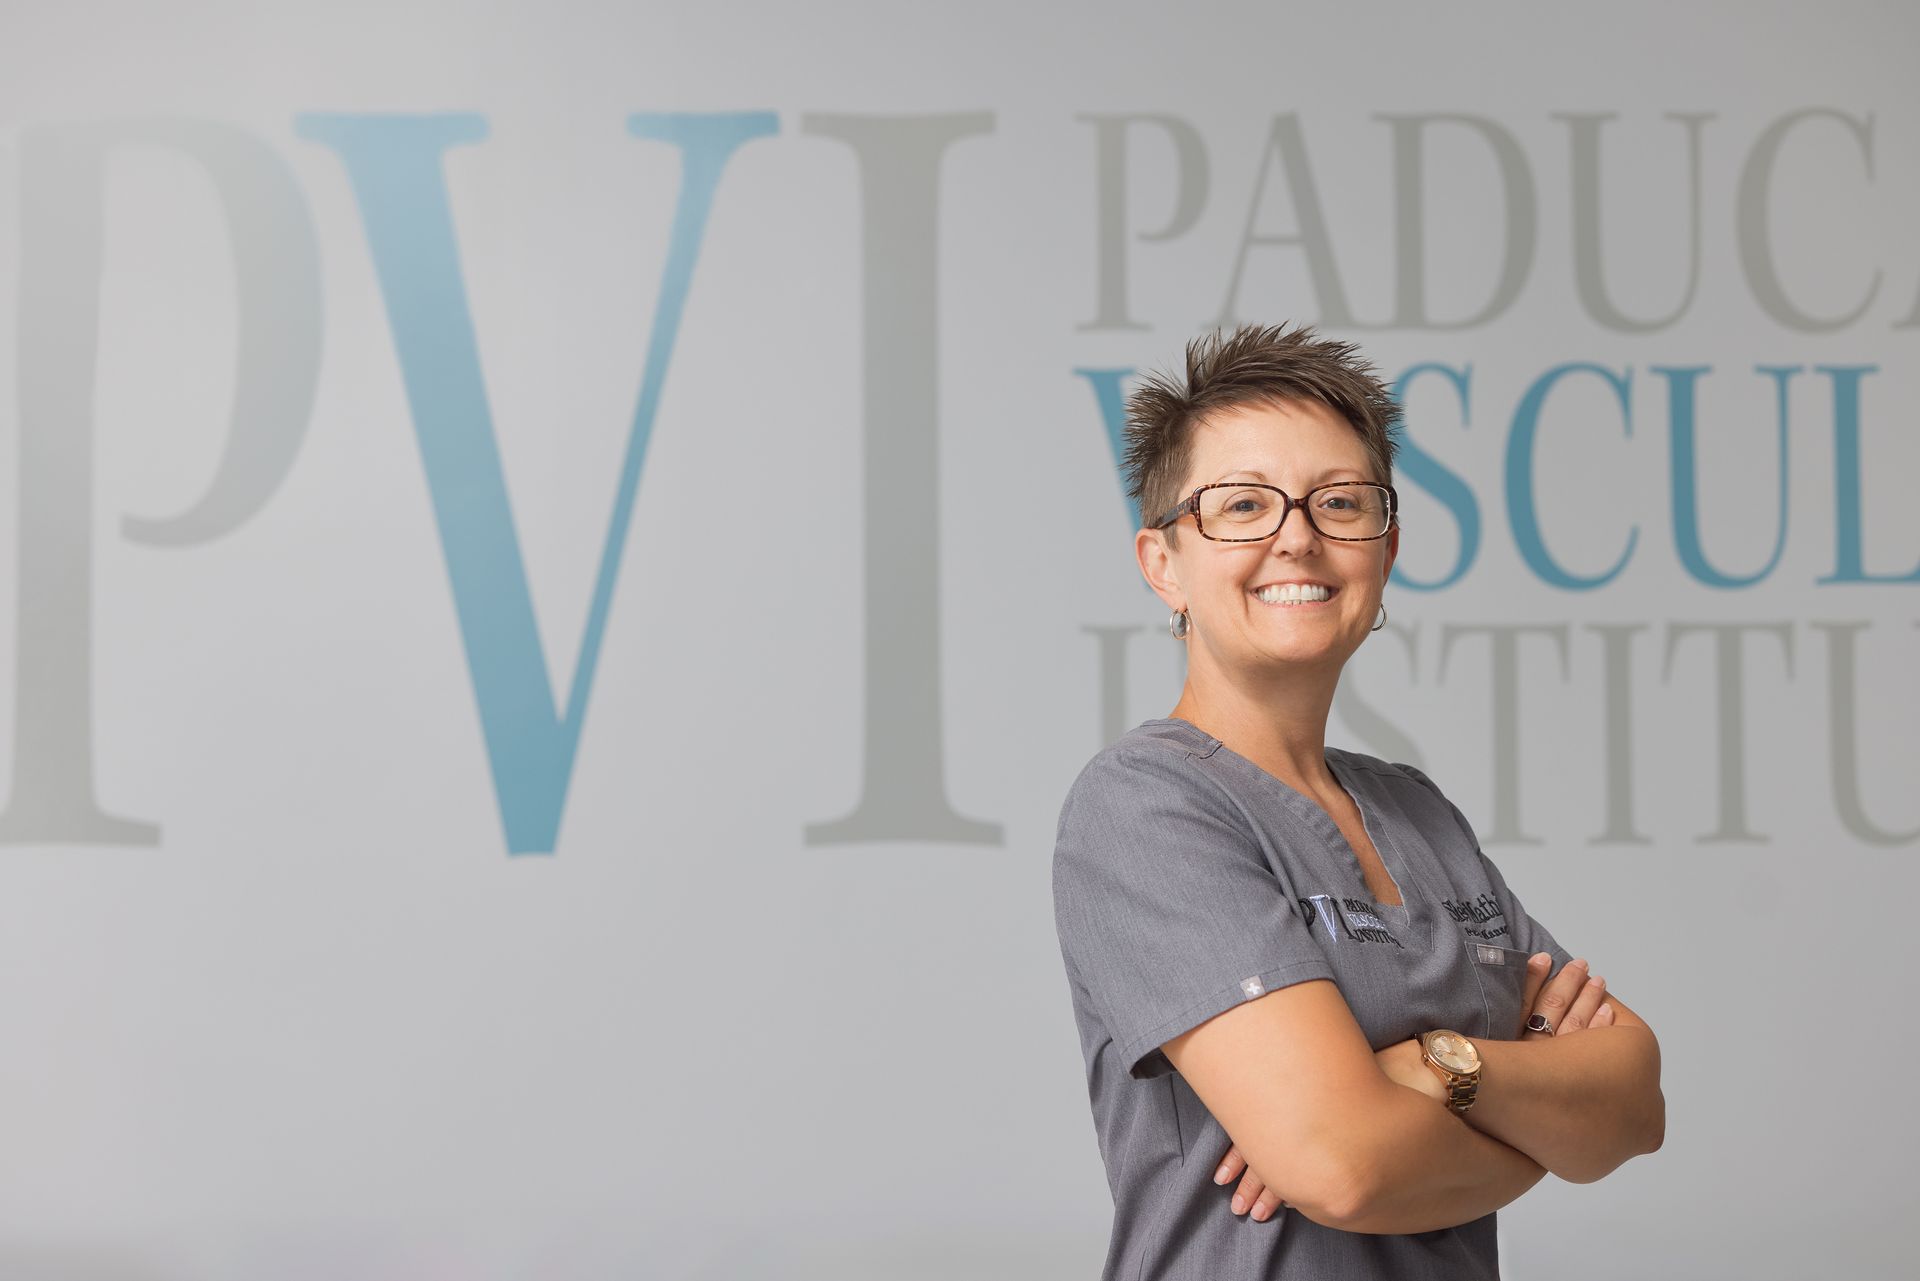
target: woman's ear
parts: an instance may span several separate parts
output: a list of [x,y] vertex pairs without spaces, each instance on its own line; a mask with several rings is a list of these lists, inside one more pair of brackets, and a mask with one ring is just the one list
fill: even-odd
[[1142,573],[1149,585],[1172,610],[1184,607],[1171,552],[1166,545],[1164,537],[1159,531],[1142,528],[1136,532],[1136,556]]

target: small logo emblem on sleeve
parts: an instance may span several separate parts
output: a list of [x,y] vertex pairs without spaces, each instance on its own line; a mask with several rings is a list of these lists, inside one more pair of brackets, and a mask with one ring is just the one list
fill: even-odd
[[1249,999],[1263,995],[1265,991],[1264,985],[1258,976],[1243,979],[1240,985],[1245,997]]

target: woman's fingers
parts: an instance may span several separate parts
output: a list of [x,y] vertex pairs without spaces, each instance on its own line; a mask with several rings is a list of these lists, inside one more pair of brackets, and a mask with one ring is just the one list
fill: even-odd
[[1613,1025],[1615,1021],[1613,1004],[1603,1001],[1588,1027],[1594,1028]]
[[1239,1154],[1235,1144],[1215,1174],[1215,1182],[1224,1182],[1234,1176],[1227,1171],[1232,1170],[1243,1175],[1230,1203],[1234,1214],[1241,1214],[1253,1209],[1266,1191],[1264,1183]]
[[1587,1027],[1600,1006],[1604,993],[1604,979],[1594,976],[1587,980],[1558,1027],[1561,1034]]
[[1577,958],[1562,966],[1559,972],[1546,982],[1530,1011],[1543,1015],[1553,1028],[1552,1032],[1525,1031],[1521,1039],[1541,1039],[1571,1029],[1566,1026],[1566,1016],[1584,989],[1587,976],[1586,960]]
[[1264,1184],[1250,1167],[1234,1192],[1231,1204],[1234,1214],[1242,1214],[1254,1209],[1267,1190]]
[[1248,1168],[1235,1145],[1230,1148],[1215,1172],[1214,1182],[1224,1185],[1237,1177]]
[[1231,1204],[1234,1214],[1249,1213],[1255,1221],[1266,1221],[1283,1203],[1276,1192],[1264,1186],[1263,1182],[1240,1155],[1236,1145],[1232,1147],[1215,1171],[1215,1183],[1225,1184],[1240,1176],[1240,1185],[1236,1188]]
[[1525,1040],[1524,1025],[1527,1014],[1534,1010],[1541,988],[1545,983],[1552,966],[1552,953],[1540,952],[1529,957],[1523,989],[1521,1028],[1515,1033]]

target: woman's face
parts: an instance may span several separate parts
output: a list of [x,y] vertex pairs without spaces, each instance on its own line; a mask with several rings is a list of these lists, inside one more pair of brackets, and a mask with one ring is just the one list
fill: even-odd
[[[1259,542],[1220,542],[1201,537],[1190,514],[1181,516],[1178,550],[1168,552],[1161,533],[1144,531],[1136,537],[1142,570],[1170,608],[1186,607],[1190,616],[1189,659],[1228,670],[1256,669],[1282,664],[1341,667],[1368,635],[1378,615],[1383,588],[1398,547],[1398,525],[1381,539],[1351,543],[1323,537],[1296,508],[1273,537]],[[1302,400],[1279,407],[1252,405],[1222,411],[1194,427],[1189,474],[1181,492],[1188,495],[1201,484],[1238,479],[1265,481],[1297,499],[1318,484],[1339,480],[1379,481],[1360,437],[1333,409],[1317,401]],[[1333,590],[1325,603],[1267,604],[1255,594],[1263,586],[1292,581],[1321,583]]]

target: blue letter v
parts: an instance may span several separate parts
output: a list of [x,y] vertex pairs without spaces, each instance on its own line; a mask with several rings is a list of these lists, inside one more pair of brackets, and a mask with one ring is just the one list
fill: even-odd
[[553,852],[618,568],[661,389],[717,183],[732,153],[747,140],[779,131],[774,113],[637,114],[627,122],[632,135],[671,142],[682,149],[683,179],[653,320],[641,389],[565,713],[556,710],[490,417],[441,164],[446,148],[486,138],[486,122],[478,114],[400,115],[304,114],[295,119],[296,133],[335,148],[347,166],[384,296],[438,524],[510,854]]

